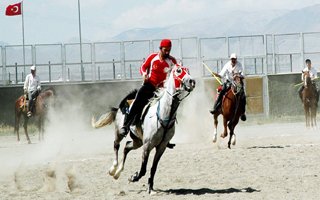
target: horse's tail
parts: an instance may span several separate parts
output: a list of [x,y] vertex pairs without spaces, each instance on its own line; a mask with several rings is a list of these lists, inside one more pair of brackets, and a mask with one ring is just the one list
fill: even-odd
[[113,122],[115,121],[116,116],[118,109],[119,108],[116,108],[112,107],[110,111],[106,113],[101,116],[100,117],[97,122],[96,120],[95,122],[95,117],[92,117],[91,123],[93,128],[100,128],[104,126],[109,125]]

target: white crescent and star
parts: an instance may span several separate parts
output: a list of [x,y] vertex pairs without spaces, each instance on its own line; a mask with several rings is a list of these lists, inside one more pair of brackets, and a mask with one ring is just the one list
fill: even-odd
[[13,6],[11,9],[12,12],[17,13],[19,11],[19,7],[17,6]]

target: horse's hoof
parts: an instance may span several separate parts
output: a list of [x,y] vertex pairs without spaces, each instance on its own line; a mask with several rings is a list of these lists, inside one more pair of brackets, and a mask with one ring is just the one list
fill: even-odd
[[28,144],[31,144],[31,141],[29,139]]
[[128,182],[137,182],[139,180],[138,176],[138,172],[135,172],[135,174],[131,176],[128,180],[130,181]]
[[115,173],[113,176],[113,177],[116,181],[120,176],[121,173]]
[[216,136],[214,137],[213,138],[212,142],[215,143],[217,142],[217,137]]
[[110,176],[114,176],[116,171],[116,168],[112,169],[111,168],[108,172],[108,173]]

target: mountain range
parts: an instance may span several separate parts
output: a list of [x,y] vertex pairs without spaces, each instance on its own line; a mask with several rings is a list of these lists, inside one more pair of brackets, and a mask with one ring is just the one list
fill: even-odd
[[118,41],[125,40],[154,39],[164,38],[197,37],[218,37],[243,35],[264,34],[290,33],[303,32],[316,32],[320,31],[320,3],[312,6],[303,8],[298,10],[274,10],[245,12],[241,11],[235,11],[222,15],[217,16],[213,15],[212,17],[194,20],[183,23],[165,27],[145,28],[137,28],[125,31],[113,37],[112,40]]

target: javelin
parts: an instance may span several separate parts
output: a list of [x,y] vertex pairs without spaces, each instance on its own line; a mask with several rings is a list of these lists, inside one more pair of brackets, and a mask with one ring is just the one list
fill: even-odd
[[221,81],[212,71],[203,61],[202,63],[205,67],[217,81],[222,85],[222,82]]

